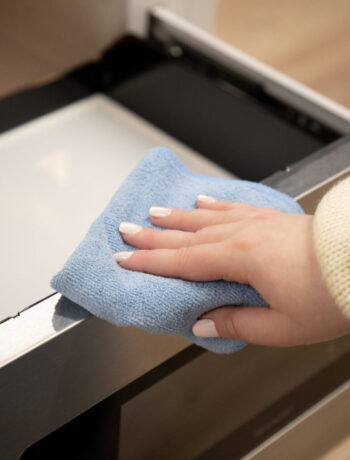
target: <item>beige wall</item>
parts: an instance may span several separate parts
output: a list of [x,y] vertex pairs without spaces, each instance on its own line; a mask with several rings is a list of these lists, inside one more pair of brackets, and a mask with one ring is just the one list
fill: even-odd
[[350,0],[220,0],[216,28],[216,33],[219,37],[298,80],[350,108]]
[[0,0],[0,95],[6,94],[24,86],[30,85],[95,57],[101,49],[107,46],[125,29],[125,0]]
[[169,9],[187,18],[192,22],[208,30],[213,30],[218,0],[138,0],[0,0],[0,96],[52,77],[59,73],[92,59],[127,29],[137,33],[144,30],[146,15],[145,11],[153,4],[161,3],[166,5]]
[[[337,101],[350,107],[350,0],[344,0],[181,0],[162,0],[172,9],[204,27],[216,18],[215,34],[219,37]],[[135,12],[157,0],[0,0],[0,96],[49,77],[93,58],[125,30],[127,13],[132,16],[130,24],[137,26],[139,19]]]

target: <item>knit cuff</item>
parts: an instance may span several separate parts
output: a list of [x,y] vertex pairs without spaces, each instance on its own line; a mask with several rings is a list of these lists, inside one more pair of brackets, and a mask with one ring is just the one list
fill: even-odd
[[321,271],[329,291],[338,306],[346,317],[350,318],[350,178],[347,178],[338,184],[327,193],[323,198],[317,208],[314,219],[313,231],[316,254]]

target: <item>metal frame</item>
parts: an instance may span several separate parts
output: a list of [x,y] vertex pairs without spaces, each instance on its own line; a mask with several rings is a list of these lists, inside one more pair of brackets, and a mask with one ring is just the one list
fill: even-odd
[[162,6],[156,6],[151,9],[150,22],[150,33],[164,42],[168,41],[183,44],[200,53],[204,56],[233,71],[237,71],[247,78],[262,85],[267,93],[276,97],[303,111],[342,133],[345,134],[350,132],[350,111],[345,107],[311,89],[236,48],[215,37],[209,33],[178,16]]
[[59,427],[161,364],[187,347],[189,342],[177,337],[154,336],[133,328],[118,328],[106,322],[91,316],[84,310],[57,294],[56,294],[28,309],[15,318],[0,324],[0,330],[2,357],[0,375],[1,401],[0,432],[0,449],[2,459],[18,459],[25,449]]
[[[330,419],[334,420],[334,414],[336,413],[339,420],[336,427],[333,426],[333,430],[338,428],[340,436],[348,435],[348,419],[344,420],[349,413],[350,397],[349,399],[350,385],[350,381],[348,381],[315,404],[294,420],[265,441],[242,458],[242,460],[268,460],[272,458],[276,458],[293,459],[294,452],[289,452],[286,456],[286,449],[295,443],[300,442],[300,438],[308,439],[308,446],[314,444],[320,444],[320,437],[323,433],[314,429],[316,425],[318,427],[322,426],[327,427]],[[287,435],[290,441],[286,443]]]

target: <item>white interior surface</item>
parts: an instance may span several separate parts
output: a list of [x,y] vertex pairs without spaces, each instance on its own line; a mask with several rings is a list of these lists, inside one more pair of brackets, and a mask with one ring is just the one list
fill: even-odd
[[93,220],[98,216],[125,178],[134,168],[148,149],[157,145],[166,145],[193,171],[209,175],[231,177],[229,173],[188,148],[103,95],[95,95],[9,131],[0,136],[0,207],[1,213],[0,248],[2,259],[0,270],[0,321],[12,316],[53,292],[49,285],[50,279],[62,266],[67,258],[84,236]]

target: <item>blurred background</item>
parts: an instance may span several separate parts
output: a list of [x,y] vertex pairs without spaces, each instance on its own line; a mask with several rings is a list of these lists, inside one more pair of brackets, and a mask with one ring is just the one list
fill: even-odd
[[[350,107],[350,92],[348,88],[350,79],[350,0],[201,0],[171,0],[166,2],[171,8],[224,40],[346,106]],[[0,96],[11,93],[23,87],[52,79],[59,73],[96,57],[100,51],[115,40],[122,28],[123,19],[121,11],[127,15],[129,23],[135,23],[135,11],[140,3],[147,4],[147,0],[134,0],[126,2],[119,0],[61,0],[57,2],[53,0],[18,0],[14,1],[0,0]]]
[[215,34],[222,39],[243,50],[253,56],[325,95],[349,107],[350,103],[350,2],[346,0],[281,0],[250,0],[246,1],[232,0],[221,0],[218,5],[215,28]]

